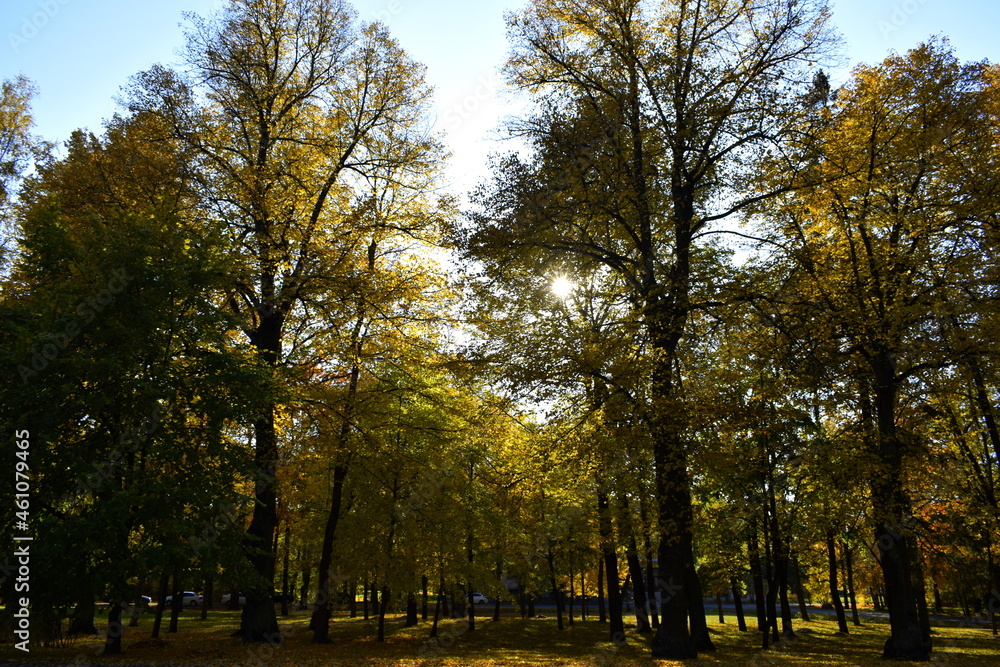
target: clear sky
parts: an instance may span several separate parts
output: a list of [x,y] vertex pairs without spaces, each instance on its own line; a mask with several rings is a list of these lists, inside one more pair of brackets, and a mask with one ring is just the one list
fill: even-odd
[[[35,81],[40,91],[34,105],[37,132],[48,140],[65,140],[73,129],[83,126],[100,133],[102,120],[115,112],[115,96],[131,75],[155,63],[174,64],[183,39],[180,23],[186,10],[205,15],[221,5],[221,0],[1,0],[0,5],[0,80],[22,73]],[[438,121],[455,156],[449,169],[450,179],[459,190],[470,187],[485,174],[486,155],[501,149],[495,133],[506,110],[498,69],[507,51],[503,13],[524,3],[508,0],[358,0],[353,3],[363,19],[381,19],[409,53],[428,67],[428,79],[437,89]],[[950,37],[960,59],[1000,61],[1000,3],[995,0],[834,0],[834,21],[846,40],[845,57],[849,63],[880,61],[890,50],[904,51],[935,34]]]

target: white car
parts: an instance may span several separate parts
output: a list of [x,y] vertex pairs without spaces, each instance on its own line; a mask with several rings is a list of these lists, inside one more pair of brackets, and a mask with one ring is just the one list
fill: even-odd
[[474,604],[485,604],[489,602],[489,599],[484,595],[480,593],[473,593],[472,599]]
[[[185,591],[182,595],[182,604],[185,606],[202,606],[203,596],[192,591]],[[166,597],[164,601],[164,606],[171,606],[173,597],[172,595]]]

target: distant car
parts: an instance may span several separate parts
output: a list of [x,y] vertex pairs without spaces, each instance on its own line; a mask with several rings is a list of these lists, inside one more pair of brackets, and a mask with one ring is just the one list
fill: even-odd
[[[242,593],[238,593],[238,605],[243,607],[246,603],[246,596]],[[222,596],[221,603],[224,605],[228,605],[231,599],[231,595],[232,594],[228,593]]]
[[[203,596],[192,591],[185,591],[182,595],[182,605],[187,606],[198,606],[202,604]],[[172,605],[173,595],[165,597],[164,604],[167,606]]]
[[489,602],[489,599],[484,595],[480,593],[473,593],[472,599],[474,604],[485,604]]
[[273,602],[278,603],[284,602],[291,603],[295,602],[295,599],[293,595],[289,593],[283,593],[280,591],[274,591],[273,596]]

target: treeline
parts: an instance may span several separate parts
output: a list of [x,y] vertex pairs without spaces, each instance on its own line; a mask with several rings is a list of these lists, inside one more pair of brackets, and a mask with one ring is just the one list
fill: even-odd
[[[4,447],[10,468],[27,461],[32,495],[23,516],[5,512],[2,533],[9,540],[23,519],[33,534],[32,631],[51,641],[65,631],[94,632],[95,601],[110,602],[105,652],[122,652],[123,609],[144,594],[173,595],[173,631],[184,589],[202,588],[208,609],[221,591],[246,598],[238,632],[248,642],[281,642],[275,590],[311,605],[313,641],[328,643],[333,604],[378,617],[382,641],[387,609],[404,606],[408,622],[466,612],[474,630],[473,593],[517,601],[524,616],[540,595],[555,600],[558,628],[574,622],[576,599],[596,595],[612,642],[624,638],[623,600],[630,591],[639,633],[652,633],[652,655],[679,660],[712,649],[704,600],[753,593],[762,647],[793,637],[795,607],[807,616],[806,601],[831,601],[844,633],[866,602],[891,616],[884,656],[926,660],[931,654],[929,610],[1000,611],[997,394],[998,68],[988,63],[960,63],[942,39],[855,71],[835,90],[820,67],[837,46],[825,1],[667,3],[546,0],[509,15],[508,82],[531,96],[532,107],[509,127],[524,149],[498,158],[465,212],[439,188],[444,149],[434,130],[423,71],[380,24],[362,24],[345,2],[231,0],[216,17],[190,20],[182,68],[155,67],[134,77],[100,136],[77,131],[60,153],[30,133],[30,82],[5,82],[0,113],[4,275],[1,301],[4,429],[30,432],[28,455]],[[15,609],[14,577],[0,580],[8,624]]]

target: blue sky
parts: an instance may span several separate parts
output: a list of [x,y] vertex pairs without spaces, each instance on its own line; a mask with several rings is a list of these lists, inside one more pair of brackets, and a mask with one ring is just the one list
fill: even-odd
[[[185,10],[205,14],[222,5],[220,0],[4,0],[0,5],[0,80],[22,73],[35,81],[40,91],[34,105],[37,132],[49,140],[64,140],[77,126],[100,132],[102,120],[115,112],[115,96],[131,75],[155,63],[174,64],[183,39],[181,26]],[[428,67],[428,79],[437,89],[438,119],[454,155],[448,174],[458,189],[470,188],[483,174],[487,154],[500,149],[495,132],[506,109],[498,72],[507,51],[503,13],[524,3],[501,0],[358,0],[353,3],[363,19],[381,19],[409,53]],[[849,63],[880,61],[891,49],[902,52],[937,33],[950,38],[960,59],[1000,61],[1000,41],[995,38],[1000,19],[1000,3],[990,0],[834,0],[834,22],[846,40],[845,56]]]

